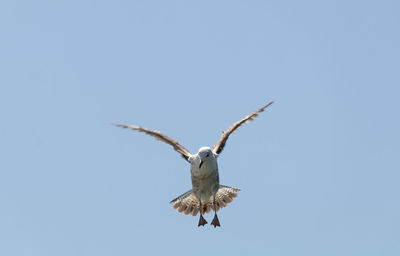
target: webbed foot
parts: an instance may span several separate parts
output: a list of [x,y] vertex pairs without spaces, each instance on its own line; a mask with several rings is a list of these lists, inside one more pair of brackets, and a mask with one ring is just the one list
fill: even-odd
[[218,218],[217,215],[218,214],[215,214],[211,224],[212,226],[213,224],[214,228],[218,226],[219,227],[220,227],[220,223]]
[[207,222],[204,218],[203,215],[200,214],[200,216],[198,226],[205,226],[203,225],[207,224]]

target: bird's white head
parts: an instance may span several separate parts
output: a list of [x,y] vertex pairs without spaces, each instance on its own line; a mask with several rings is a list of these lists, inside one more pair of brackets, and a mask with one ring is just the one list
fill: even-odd
[[201,147],[198,152],[197,154],[200,160],[200,162],[199,167],[200,169],[204,162],[206,162],[214,160],[215,157],[213,151],[212,153],[212,149],[209,147]]

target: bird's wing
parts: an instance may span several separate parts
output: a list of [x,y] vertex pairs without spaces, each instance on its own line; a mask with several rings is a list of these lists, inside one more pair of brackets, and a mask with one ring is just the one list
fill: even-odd
[[160,141],[170,145],[174,148],[174,150],[181,154],[181,155],[185,160],[189,162],[189,158],[192,154],[186,148],[181,145],[176,141],[172,139],[158,131],[148,129],[138,126],[129,125],[117,124],[113,124],[118,127],[131,129],[136,131],[143,132],[155,138]]
[[229,136],[238,128],[244,123],[252,121],[258,114],[262,112],[268,107],[275,102],[273,101],[272,101],[268,103],[268,104],[254,112],[249,115],[248,115],[239,121],[230,126],[226,131],[224,131],[221,137],[212,148],[214,153],[218,155],[219,154],[221,153],[224,148],[224,147]]

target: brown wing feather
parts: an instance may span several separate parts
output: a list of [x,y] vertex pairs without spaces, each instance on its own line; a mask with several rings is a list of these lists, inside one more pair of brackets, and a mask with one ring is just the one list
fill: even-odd
[[155,138],[160,141],[170,145],[174,148],[174,150],[181,154],[181,155],[185,160],[189,162],[190,152],[176,141],[172,139],[158,131],[152,130],[138,126],[129,125],[115,124],[114,125],[118,127],[130,129],[145,133]]
[[220,154],[224,148],[224,147],[229,136],[238,128],[244,123],[252,121],[258,114],[262,112],[268,107],[275,102],[273,101],[272,101],[268,103],[268,104],[254,112],[249,115],[248,115],[239,121],[230,126],[228,130],[224,131],[221,137],[216,143],[213,147],[213,152],[216,154]]

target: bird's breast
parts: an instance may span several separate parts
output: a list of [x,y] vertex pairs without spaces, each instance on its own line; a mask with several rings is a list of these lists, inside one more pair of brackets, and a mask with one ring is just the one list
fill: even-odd
[[192,165],[191,170],[191,174],[192,184],[193,190],[198,198],[200,197],[204,200],[208,200],[218,189],[219,185],[219,180],[218,167],[216,162],[204,162],[200,169],[197,165]]
[[218,167],[216,162],[212,161],[207,161],[202,164],[201,168],[199,168],[199,164],[195,163],[191,165],[191,172],[192,176],[195,176],[199,178],[205,178],[216,173],[218,173]]

